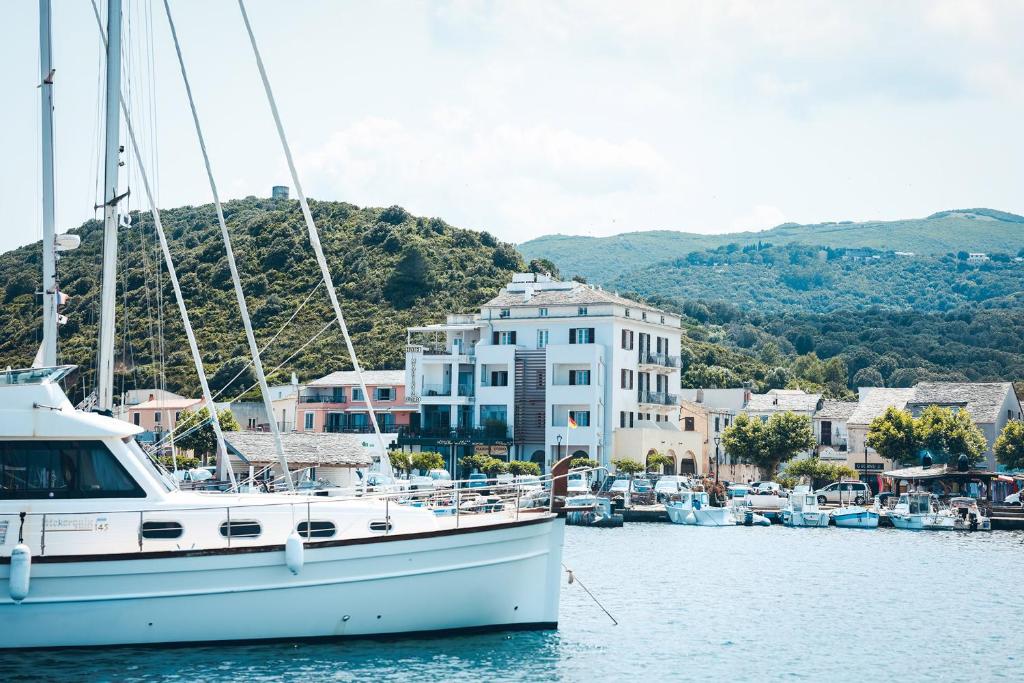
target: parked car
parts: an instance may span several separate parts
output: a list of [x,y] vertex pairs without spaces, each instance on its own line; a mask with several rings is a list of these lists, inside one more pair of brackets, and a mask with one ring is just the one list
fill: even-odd
[[655,497],[658,502],[663,502],[672,496],[677,494],[686,488],[687,483],[684,477],[676,475],[664,475],[658,479],[654,486]]
[[486,489],[488,477],[486,473],[471,473],[465,485],[465,489]]
[[206,481],[214,478],[214,472],[209,468],[200,467],[196,468],[174,471],[174,475],[178,482],[197,482]]
[[756,482],[751,488],[751,492],[757,495],[782,495],[782,487],[778,482],[772,481],[762,481],[760,482]]
[[437,488],[449,488],[453,485],[450,473],[446,470],[442,469],[433,469],[428,471],[426,475],[413,476],[410,480],[410,490],[427,490]]
[[590,493],[591,489],[588,478],[582,473],[575,473],[569,475],[567,478],[567,491],[568,495],[578,495]]
[[867,483],[859,481],[835,482],[815,491],[819,505],[827,503],[853,502],[858,505],[864,505],[870,503],[873,497],[872,492]]

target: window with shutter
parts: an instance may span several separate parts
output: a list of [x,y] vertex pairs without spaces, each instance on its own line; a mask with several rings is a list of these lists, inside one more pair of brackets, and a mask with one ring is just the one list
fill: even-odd
[[577,328],[570,328],[569,333],[569,344],[577,344]]
[[499,334],[496,330],[495,332],[492,332],[492,344],[494,345],[498,345],[499,343]]

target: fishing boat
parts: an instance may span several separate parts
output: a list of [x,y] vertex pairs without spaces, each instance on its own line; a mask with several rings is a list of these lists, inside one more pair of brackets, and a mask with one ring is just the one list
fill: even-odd
[[[357,497],[308,495],[296,490],[272,419],[271,426],[289,493],[241,494],[231,468],[194,335],[130,118],[125,121],[204,397],[216,435],[218,469],[232,480],[228,493],[186,491],[135,442],[141,428],[111,417],[118,215],[119,109],[128,112],[120,92],[120,0],[108,0],[104,209],[104,255],[95,412],[74,407],[59,383],[70,383],[74,367],[55,365],[58,292],[44,283],[44,337],[39,367],[0,372],[0,619],[3,649],[352,637],[490,629],[556,628],[564,521],[562,509],[569,457],[557,463],[541,484],[548,493],[546,507],[523,508],[514,496],[509,502],[461,511],[457,497],[451,514],[435,515],[429,500],[436,492],[385,491]],[[302,192],[243,3],[239,4],[285,151],[315,254],[355,371],[361,373],[308,206]],[[214,186],[215,201],[254,368],[266,403],[270,397]],[[50,113],[49,0],[41,0],[41,30],[44,118]],[[43,248],[44,281],[50,282],[55,250],[51,224]],[[43,125],[44,168],[52,169],[52,136]],[[390,475],[386,452],[381,450],[382,474]],[[378,441],[381,433],[368,400],[369,412]]]
[[951,530],[955,528],[955,518],[949,510],[933,509],[932,494],[925,492],[912,492],[901,494],[896,505],[888,514],[895,528],[910,530]]
[[878,511],[863,506],[855,505],[846,505],[831,511],[831,518],[836,526],[842,528],[866,528],[873,529],[878,527],[880,516]]
[[976,499],[968,497],[954,497],[949,502],[949,508],[954,518],[954,526],[955,530],[986,531],[991,531],[991,521],[980,508]]
[[709,493],[703,491],[683,491],[678,494],[678,499],[665,502],[665,508],[671,522],[678,524],[705,526],[736,526],[736,519],[731,508],[725,507],[714,507],[710,505]]
[[820,510],[816,496],[812,493],[795,493],[789,496],[787,505],[782,509],[782,518],[784,525],[792,527],[827,527],[829,523],[829,516],[826,511]]

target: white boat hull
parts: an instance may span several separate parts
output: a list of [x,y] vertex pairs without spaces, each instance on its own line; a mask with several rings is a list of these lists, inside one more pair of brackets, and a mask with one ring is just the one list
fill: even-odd
[[837,527],[842,528],[863,528],[870,529],[877,528],[879,524],[879,515],[876,511],[858,506],[853,506],[834,510],[831,514],[832,519]]
[[141,553],[137,555],[32,558],[30,594],[18,605],[7,595],[11,564],[0,564],[0,648],[18,648],[342,637],[493,628],[553,628],[557,627],[564,519],[548,516],[481,529],[387,536],[364,540],[311,543],[304,548],[304,564],[295,576],[287,567],[283,546],[213,551]]
[[827,527],[829,522],[829,517],[827,513],[822,511],[816,511],[812,512],[808,511],[803,512],[799,511],[793,512],[786,509],[783,513],[783,522],[786,526],[795,527]]
[[950,515],[928,514],[910,514],[890,513],[890,518],[895,528],[909,530],[954,530],[955,519]]
[[722,507],[703,507],[693,511],[696,526],[736,526],[735,516],[730,508]]
[[671,522],[677,524],[692,525],[696,524],[696,519],[691,507],[672,503],[668,503],[664,506]]

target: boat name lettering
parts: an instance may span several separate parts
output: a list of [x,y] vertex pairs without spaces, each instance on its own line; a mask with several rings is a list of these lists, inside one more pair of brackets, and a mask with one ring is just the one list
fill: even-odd
[[855,463],[854,468],[859,471],[874,472],[880,472],[884,470],[884,465],[881,463]]
[[56,517],[47,517],[45,524],[45,531],[49,532],[70,531],[107,531],[109,528],[109,519],[105,516],[92,518],[80,516],[60,516]]

